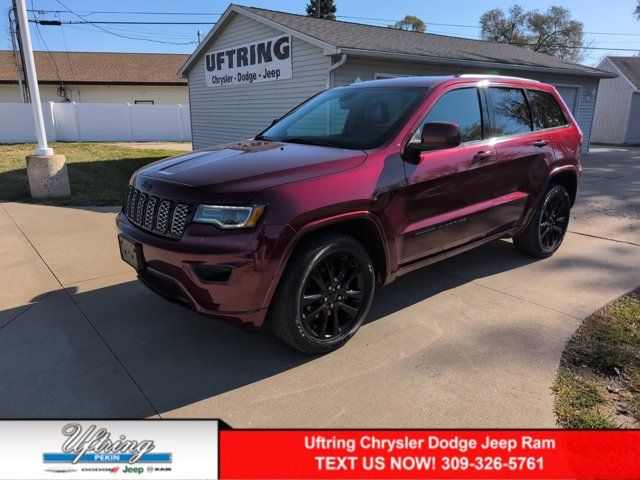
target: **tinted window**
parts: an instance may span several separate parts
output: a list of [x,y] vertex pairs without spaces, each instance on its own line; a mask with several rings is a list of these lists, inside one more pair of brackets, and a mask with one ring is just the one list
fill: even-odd
[[528,91],[534,118],[534,124],[536,129],[551,128],[566,125],[567,121],[561,109],[553,95],[547,92],[541,91],[530,90]]
[[532,131],[530,112],[523,90],[512,88],[489,88],[494,116],[495,128],[495,134],[499,136],[510,135]]
[[292,111],[257,137],[284,142],[330,146],[339,148],[366,149],[376,148],[389,140],[406,120],[407,116],[417,105],[426,93],[426,87],[346,87],[328,90],[314,97]]
[[464,88],[451,91],[443,95],[433,106],[414,135],[411,141],[419,141],[422,127],[423,124],[429,122],[449,122],[457,124],[460,129],[462,142],[467,142],[482,139],[482,121],[479,96],[476,88]]

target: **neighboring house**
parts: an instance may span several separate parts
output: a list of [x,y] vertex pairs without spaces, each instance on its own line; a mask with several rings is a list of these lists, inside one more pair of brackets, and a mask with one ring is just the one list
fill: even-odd
[[614,73],[619,77],[601,81],[596,106],[592,137],[592,141],[597,142],[616,144],[640,144],[640,57],[605,57],[597,68]]
[[[127,53],[78,52],[48,52],[38,51],[34,53],[41,97],[42,101],[96,103],[188,104],[188,92],[186,79],[177,78],[177,72],[189,56],[182,54]],[[13,51],[0,51],[0,102],[21,102]]]
[[189,79],[191,121],[194,146],[198,148],[253,136],[300,102],[326,88],[349,84],[355,81],[406,75],[432,75],[470,73],[500,74],[532,78],[555,85],[570,107],[585,135],[585,153],[588,148],[598,83],[601,78],[613,78],[615,74],[506,44],[414,32],[347,22],[326,20],[305,16],[236,5],[231,5],[180,70],[180,75]]

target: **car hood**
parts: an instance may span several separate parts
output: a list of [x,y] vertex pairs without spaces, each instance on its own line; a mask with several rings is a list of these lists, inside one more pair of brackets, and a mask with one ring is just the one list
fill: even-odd
[[136,172],[133,182],[136,187],[149,193],[193,202],[218,201],[225,203],[246,203],[256,194],[263,190],[283,184],[335,173],[356,167],[366,159],[366,153],[358,150],[349,150],[319,146],[263,141],[248,140],[205,149],[164,159],[144,167]]

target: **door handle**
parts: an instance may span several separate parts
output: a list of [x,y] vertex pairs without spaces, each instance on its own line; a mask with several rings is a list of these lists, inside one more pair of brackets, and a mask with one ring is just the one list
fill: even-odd
[[486,150],[488,151],[480,151],[475,154],[472,158],[472,166],[477,165],[481,165],[489,158],[493,155],[492,151]]
[[535,142],[532,144],[536,147],[541,148],[547,145],[548,145],[549,141],[547,140],[539,140]]

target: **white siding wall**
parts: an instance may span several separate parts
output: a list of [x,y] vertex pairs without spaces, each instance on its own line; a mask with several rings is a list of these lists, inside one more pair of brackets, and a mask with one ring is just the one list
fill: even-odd
[[[150,86],[98,85],[66,85],[69,100],[84,103],[133,103],[137,100],[153,100],[155,105],[166,104],[188,104],[188,86]],[[0,88],[0,103],[21,102],[18,85],[2,84]],[[57,93],[57,85],[40,84],[41,101],[45,102],[49,101],[58,102],[65,101]]]
[[331,83],[335,86],[352,84],[359,77],[362,81],[374,79],[375,74],[406,75],[444,75],[466,73],[481,73],[506,75],[530,78],[554,85],[572,86],[579,87],[579,100],[574,115],[585,136],[584,151],[587,152],[591,133],[592,121],[596,98],[595,93],[598,87],[598,80],[584,77],[552,74],[546,74],[518,71],[510,71],[506,69],[500,71],[453,66],[439,66],[417,63],[399,62],[365,59],[350,57],[344,65],[333,72]]
[[[250,137],[267,127],[273,119],[278,118],[309,97],[326,88],[327,73],[330,59],[322,53],[321,49],[293,37],[292,42],[292,61],[293,77],[289,79],[236,86],[205,87],[205,75],[204,55],[192,66],[188,74],[192,132],[194,148],[200,148]],[[281,32],[246,17],[236,15],[205,51],[210,51],[244,44],[276,36]]]
[[618,78],[610,79],[603,79],[600,84],[595,112],[592,138],[594,142],[625,144],[632,99],[634,89],[627,79],[619,73],[609,60],[605,59],[599,68],[618,74]]

